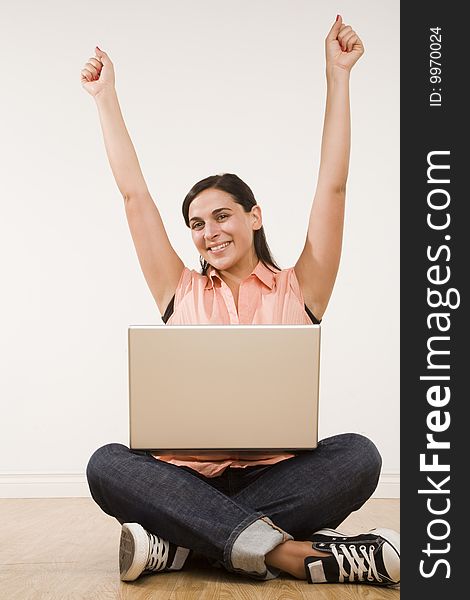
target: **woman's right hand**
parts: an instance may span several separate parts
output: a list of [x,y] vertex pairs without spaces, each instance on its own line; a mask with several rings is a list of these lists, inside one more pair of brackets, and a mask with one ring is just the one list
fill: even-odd
[[96,47],[95,50],[95,57],[90,58],[81,71],[81,79],[82,87],[91,95],[95,97],[106,89],[114,89],[115,83],[115,77],[113,64],[106,53]]

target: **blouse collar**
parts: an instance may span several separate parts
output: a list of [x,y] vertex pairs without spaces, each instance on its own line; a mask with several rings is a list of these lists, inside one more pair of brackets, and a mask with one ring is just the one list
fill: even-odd
[[[264,284],[270,289],[273,289],[275,281],[275,275],[260,259],[252,272],[247,279],[254,276],[256,277]],[[219,288],[222,280],[216,269],[209,265],[207,272],[207,278],[206,289],[212,289],[214,286],[214,282],[217,278],[219,281]]]

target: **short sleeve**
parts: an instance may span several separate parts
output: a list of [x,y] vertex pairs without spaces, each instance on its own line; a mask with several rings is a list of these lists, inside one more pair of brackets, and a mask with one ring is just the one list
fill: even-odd
[[287,269],[288,274],[287,275],[288,284],[292,290],[294,294],[303,307],[304,303],[304,300],[302,292],[296,275],[294,267],[290,267],[292,268]]
[[180,277],[180,279],[175,292],[175,297],[174,308],[176,309],[179,305],[183,298],[191,291],[192,285],[193,275],[194,271],[186,267],[184,267],[183,271]]
[[305,303],[305,301],[293,266],[288,271],[288,282],[294,294],[301,304],[308,315],[313,324],[320,324],[322,320],[317,318],[310,310]]

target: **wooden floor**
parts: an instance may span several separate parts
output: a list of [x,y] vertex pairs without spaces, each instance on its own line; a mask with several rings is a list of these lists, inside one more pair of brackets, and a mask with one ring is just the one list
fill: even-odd
[[[256,581],[212,567],[201,557],[194,556],[182,571],[174,573],[160,573],[144,576],[131,583],[120,582],[118,568],[118,548],[121,526],[115,519],[103,513],[93,500],[86,498],[57,498],[53,499],[0,499],[1,530],[0,559],[0,598],[7,600],[109,600],[113,599],[140,600],[296,600],[313,599],[318,600],[399,599],[399,589],[379,588],[367,585],[323,584],[312,585],[287,575],[265,582]],[[380,526],[399,530],[399,500],[377,499],[369,502],[345,521],[340,530],[350,534]]]

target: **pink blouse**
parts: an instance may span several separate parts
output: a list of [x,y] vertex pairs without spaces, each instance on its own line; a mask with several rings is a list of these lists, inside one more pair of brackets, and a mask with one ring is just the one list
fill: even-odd
[[[239,286],[238,313],[231,290],[213,267],[209,267],[207,275],[203,275],[194,270],[184,268],[176,290],[174,302],[174,312],[167,321],[167,325],[207,324],[313,324],[305,309],[303,296],[293,267],[273,272],[260,261],[250,275]],[[267,454],[256,452],[238,457],[232,452],[218,455],[199,455],[194,457],[171,455],[152,455],[157,459],[177,465],[190,467],[207,477],[219,476],[227,467],[243,468],[248,466],[273,464],[295,456],[291,453],[275,454]]]

